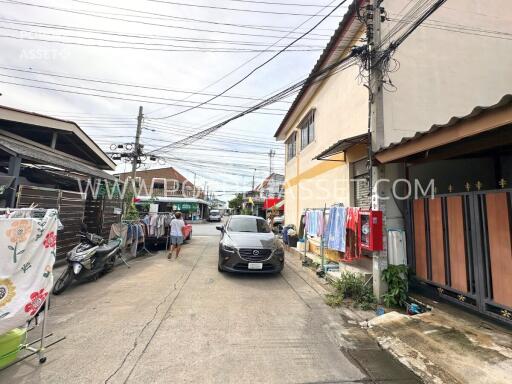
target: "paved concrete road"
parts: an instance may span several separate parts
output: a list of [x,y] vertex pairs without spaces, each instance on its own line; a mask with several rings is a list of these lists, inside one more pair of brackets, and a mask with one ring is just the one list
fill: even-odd
[[[341,346],[343,336],[351,333],[339,314],[326,306],[314,286],[290,266],[277,276],[242,276],[219,273],[216,268],[218,233],[214,230],[215,224],[195,225],[193,239],[184,248],[179,260],[168,261],[163,252],[153,256],[132,260],[130,269],[120,266],[97,282],[75,286],[60,296],[52,298],[50,329],[58,336],[67,336],[66,340],[48,349],[48,362],[40,367],[35,358],[0,372],[1,383],[258,383],[347,383],[371,380],[368,372],[361,368],[357,360]],[[409,375],[394,367],[392,359],[376,358],[385,366],[381,378],[391,382],[417,382]],[[378,350],[373,347],[364,356],[371,356]]]

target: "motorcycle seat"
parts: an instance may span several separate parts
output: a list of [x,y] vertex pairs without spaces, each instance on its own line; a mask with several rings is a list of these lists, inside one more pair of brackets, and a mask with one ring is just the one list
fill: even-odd
[[96,252],[99,253],[108,253],[112,251],[119,245],[119,241],[115,240],[112,240],[107,243],[100,246],[98,248]]

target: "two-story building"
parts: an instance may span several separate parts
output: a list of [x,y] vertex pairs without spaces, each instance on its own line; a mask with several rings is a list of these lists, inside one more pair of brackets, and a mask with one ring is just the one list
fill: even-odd
[[[173,167],[143,170],[136,172],[136,183],[138,190],[138,195],[137,197],[139,204],[148,204],[152,202],[159,204],[159,212],[182,211],[187,220],[200,220],[206,218],[208,214],[210,204],[204,200],[204,191],[195,185]],[[131,172],[116,174],[121,182],[128,182],[131,178]]]
[[[464,116],[476,105],[492,105],[512,88],[512,45],[510,39],[502,37],[511,34],[512,8],[507,0],[451,0],[443,5],[421,24],[394,53],[389,81],[385,82],[379,107],[379,147],[384,147],[428,130],[434,123],[447,121],[454,116]],[[311,72],[310,77],[297,96],[275,134],[276,139],[286,144],[285,187],[285,219],[287,224],[294,224],[299,228],[301,216],[306,209],[328,207],[334,204],[368,208],[372,206],[370,180],[370,158],[374,166],[378,164],[373,157],[369,158],[370,100],[365,77],[367,73],[361,69],[361,63],[356,61],[332,70],[320,80],[316,79],[316,74],[330,65],[350,55],[354,47],[366,45],[366,25],[360,17],[371,0],[354,0]],[[410,24],[418,15],[417,3],[406,0],[382,1],[384,19],[381,30],[383,49],[400,35],[399,27]],[[404,205],[393,199],[386,189],[381,197],[391,197],[385,207],[385,230],[405,228]],[[407,176],[404,164],[387,164],[379,166],[378,177],[393,181]],[[371,273],[373,267],[370,257],[361,263]],[[372,174],[373,183],[378,179]]]

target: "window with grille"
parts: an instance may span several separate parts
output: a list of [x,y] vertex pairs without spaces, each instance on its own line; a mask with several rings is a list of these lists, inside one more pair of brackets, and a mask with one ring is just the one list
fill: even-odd
[[353,178],[354,206],[359,207],[365,209],[369,209],[371,205],[370,189],[369,182],[368,159],[366,158],[359,161],[352,163],[353,171]]
[[315,115],[315,110],[311,110],[301,123],[299,127],[301,134],[301,150],[314,141],[315,137],[314,119]]
[[287,140],[286,143],[286,151],[287,161],[291,160],[292,159],[296,156],[296,137],[297,135],[295,131]]

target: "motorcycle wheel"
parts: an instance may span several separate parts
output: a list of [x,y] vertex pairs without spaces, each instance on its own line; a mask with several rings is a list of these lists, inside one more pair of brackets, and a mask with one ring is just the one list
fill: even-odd
[[62,293],[63,291],[69,287],[73,280],[73,272],[72,270],[69,266],[61,275],[55,283],[52,291],[54,295],[58,295]]
[[104,270],[104,274],[111,272],[114,268],[116,261],[120,254],[120,252],[117,252],[117,253],[110,257],[110,259],[106,262]]

